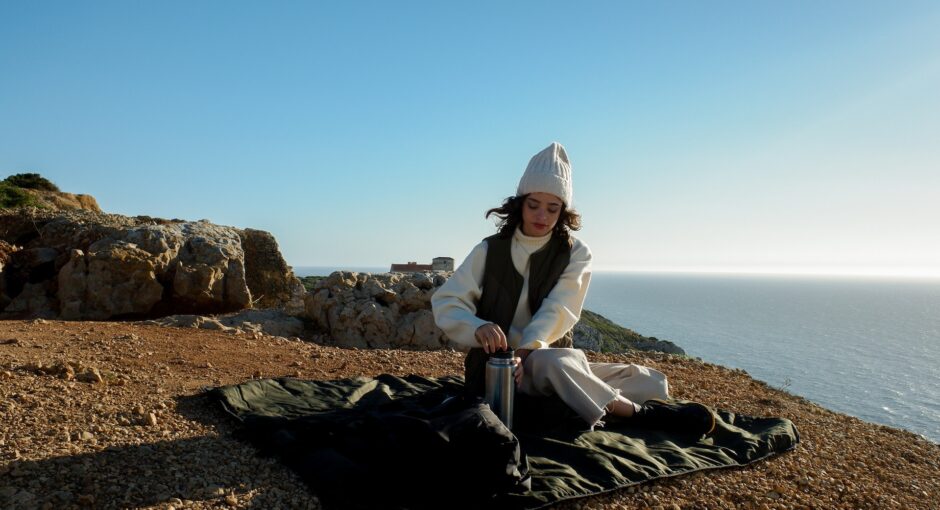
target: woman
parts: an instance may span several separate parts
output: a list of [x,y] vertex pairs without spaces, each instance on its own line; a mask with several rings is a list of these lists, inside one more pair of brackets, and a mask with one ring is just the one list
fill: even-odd
[[431,298],[435,321],[452,341],[471,348],[465,361],[467,389],[482,396],[485,361],[491,353],[511,348],[517,353],[515,378],[520,393],[539,396],[557,396],[592,428],[608,414],[643,425],[676,430],[698,435],[710,432],[714,425],[714,416],[706,406],[667,403],[668,385],[664,374],[652,369],[635,365],[589,363],[582,350],[571,348],[572,329],[578,321],[591,277],[591,253],[587,246],[569,233],[580,228],[580,215],[570,207],[572,200],[571,166],[564,147],[556,142],[532,157],[519,183],[515,196],[507,198],[502,206],[486,212],[500,218],[498,233],[479,242],[452,276]]

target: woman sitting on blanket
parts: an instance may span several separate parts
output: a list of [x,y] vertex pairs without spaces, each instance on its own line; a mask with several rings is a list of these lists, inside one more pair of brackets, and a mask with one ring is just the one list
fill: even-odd
[[435,321],[452,341],[471,348],[465,361],[467,389],[473,393],[483,395],[485,363],[491,353],[512,348],[516,355],[515,381],[521,394],[540,396],[556,395],[592,428],[609,414],[625,422],[698,436],[709,433],[714,428],[714,414],[702,404],[679,404],[668,401],[668,385],[664,373],[639,365],[589,362],[582,350],[572,348],[572,329],[579,318],[591,278],[591,253],[588,247],[569,233],[580,228],[580,215],[570,208],[572,201],[571,166],[564,147],[556,142],[532,157],[519,183],[516,195],[505,200],[502,206],[487,211],[500,219],[498,233],[477,244],[452,276],[431,298]]

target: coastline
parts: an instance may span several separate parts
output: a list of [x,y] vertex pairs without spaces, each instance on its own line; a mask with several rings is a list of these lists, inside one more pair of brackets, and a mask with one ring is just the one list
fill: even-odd
[[940,441],[940,381],[934,376],[940,360],[940,317],[935,312],[940,306],[940,285],[926,281],[858,279],[741,277],[656,275],[604,275],[595,277],[585,306],[620,324],[627,324],[640,333],[673,340],[690,354],[727,367],[744,369],[754,377],[812,400],[828,408],[857,416],[864,420],[902,428],[921,434],[936,442]]

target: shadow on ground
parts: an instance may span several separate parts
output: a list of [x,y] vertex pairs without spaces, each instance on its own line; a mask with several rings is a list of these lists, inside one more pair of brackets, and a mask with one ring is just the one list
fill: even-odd
[[317,500],[289,470],[273,460],[259,457],[253,448],[231,437],[232,427],[225,422],[233,420],[202,394],[178,398],[178,412],[187,418],[214,426],[219,434],[143,444],[109,447],[96,452],[50,458],[37,461],[13,461],[0,477],[0,508],[67,508],[75,506],[97,508],[130,508],[177,504],[188,501],[195,506],[226,506],[226,498],[234,496],[242,508],[318,507]]

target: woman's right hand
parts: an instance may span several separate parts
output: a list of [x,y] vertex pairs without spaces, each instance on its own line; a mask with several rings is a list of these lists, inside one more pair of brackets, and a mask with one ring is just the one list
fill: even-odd
[[492,323],[488,323],[479,327],[475,332],[475,337],[486,353],[493,353],[502,350],[508,349],[508,343],[505,334],[498,325]]

